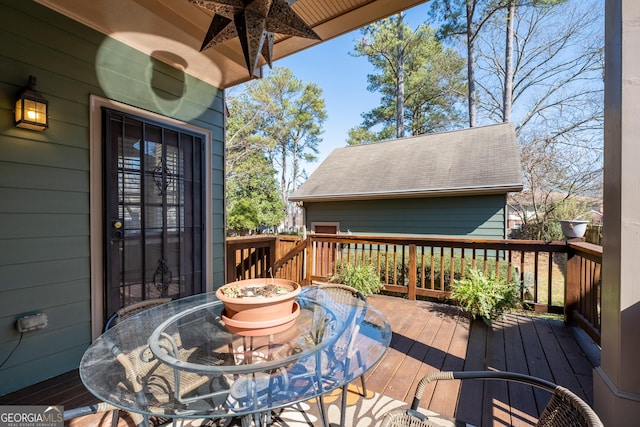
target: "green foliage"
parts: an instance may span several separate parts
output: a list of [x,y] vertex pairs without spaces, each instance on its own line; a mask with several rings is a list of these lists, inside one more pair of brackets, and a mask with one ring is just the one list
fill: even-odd
[[231,145],[227,147],[228,164],[233,163],[233,167],[227,170],[226,198],[227,202],[227,227],[240,234],[244,234],[261,226],[273,227],[281,222],[284,218],[284,204],[280,196],[278,187],[275,177],[275,171],[264,154],[260,149],[247,147],[242,148]]
[[318,145],[321,141],[322,125],[327,118],[325,102],[322,96],[322,89],[314,83],[306,83],[296,78],[290,69],[275,66],[268,76],[258,81],[255,85],[250,87],[249,92],[252,102],[248,107],[259,113],[261,117],[261,126],[254,131],[270,142],[267,152],[274,165],[280,171],[280,188],[283,200],[287,201],[287,194],[305,174],[300,165],[300,160],[311,161],[317,160]]
[[360,264],[356,265],[351,263],[344,263],[339,266],[338,272],[335,276],[331,277],[330,281],[336,283],[341,283],[352,287],[361,292],[364,296],[368,296],[378,292],[382,289],[383,285],[378,275],[374,266],[370,264]]
[[[429,253],[424,255],[424,265],[422,256],[419,252],[416,264],[416,280],[419,285],[423,283],[423,274],[425,286],[430,287],[432,279],[436,290],[450,291],[451,275],[454,280],[461,279],[462,263],[461,253],[457,252],[452,255],[449,253],[440,254],[435,252],[432,257]],[[409,276],[408,259],[403,260],[401,256],[398,255],[394,267],[391,254],[389,254],[389,263],[388,270],[384,260],[384,254],[382,254],[382,265],[381,278],[384,283],[396,283],[399,285],[407,286],[409,282]],[[499,275],[505,277],[508,275],[508,262],[499,259],[498,264]],[[493,269],[496,263],[495,257],[488,257],[487,260]],[[482,256],[476,256],[476,262],[479,266],[486,261]],[[469,268],[469,254],[467,254],[465,268]],[[445,283],[442,289],[441,283]]]
[[[274,68],[268,76],[258,81],[251,82],[228,92],[227,97],[228,118],[226,124],[226,192],[228,220],[227,226],[236,232],[245,233],[260,226],[273,227],[283,222],[288,193],[296,181],[305,175],[304,170],[299,166],[300,160],[313,161],[317,155],[322,123],[327,118],[321,89],[313,84],[306,84],[295,78],[290,69]],[[253,215],[248,204],[252,206],[257,216]]]
[[576,196],[567,196],[567,197],[556,201],[550,200],[546,201],[545,210],[548,212],[544,215],[534,216],[531,220],[526,223],[516,232],[514,232],[512,237],[517,239],[540,240],[563,240],[564,238],[559,221],[561,220],[586,218],[591,208],[588,199]]
[[357,145],[369,143],[383,140],[387,139],[391,139],[395,133],[394,129],[388,127],[384,129],[380,132],[375,132],[371,130],[364,126],[358,126],[353,128],[349,129],[348,134],[348,138],[347,143],[350,145]]
[[[354,144],[384,140],[396,135],[396,106],[401,102],[403,106],[404,127],[408,130],[408,134],[416,135],[449,129],[460,121],[460,114],[456,107],[464,98],[466,91],[464,75],[465,61],[454,50],[446,48],[436,39],[434,30],[427,24],[421,25],[414,31],[397,16],[393,16],[362,29],[363,37],[354,48],[354,56],[365,56],[375,69],[375,73],[367,76],[369,91],[381,93],[381,105],[364,114],[362,125],[349,131],[349,144]],[[404,91],[400,93],[397,86],[402,79]],[[378,133],[370,129],[381,128]]]
[[235,203],[227,215],[227,226],[232,229],[244,234],[249,230],[257,229],[260,224],[259,215],[254,205],[251,200],[244,198]]
[[262,125],[263,119],[251,106],[251,98],[247,91],[236,94],[229,94],[227,103],[229,114],[226,129],[226,193],[227,227],[236,233],[245,234],[263,225],[271,228],[284,220],[284,206],[275,176],[276,172],[266,153],[272,142],[257,133],[257,129]]
[[505,277],[502,276],[497,278],[493,275],[486,276],[481,272],[476,269],[471,269],[466,272],[465,278],[455,281],[454,287],[451,296],[458,304],[469,312],[475,318],[480,317],[486,324],[491,324],[492,320],[498,317],[507,311],[518,307],[519,303],[517,288],[516,284],[507,282]]

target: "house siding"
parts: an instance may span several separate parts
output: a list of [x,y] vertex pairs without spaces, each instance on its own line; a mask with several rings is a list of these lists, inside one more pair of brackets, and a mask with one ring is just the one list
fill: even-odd
[[304,202],[306,227],[309,231],[313,222],[339,222],[341,233],[351,232],[357,234],[421,235],[455,237],[467,237],[497,239],[505,239],[505,224],[506,194],[495,195],[421,198],[323,202]]
[[[0,363],[16,350],[0,369],[0,396],[10,392],[76,368],[91,339],[90,198],[90,95],[97,95],[182,121],[212,131],[212,201],[213,279],[215,283],[224,283],[224,134],[223,95],[221,91],[176,69],[31,1],[13,1],[0,4],[0,218],[4,225],[0,233]],[[26,84],[29,75],[37,76],[37,88],[49,102],[51,127],[43,133],[14,128],[13,113],[16,96]],[[21,340],[14,327],[17,318],[37,312],[48,314],[48,325],[45,329],[25,333]]]

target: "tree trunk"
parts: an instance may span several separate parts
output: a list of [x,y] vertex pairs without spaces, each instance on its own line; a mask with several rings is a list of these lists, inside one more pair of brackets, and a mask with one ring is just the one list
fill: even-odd
[[505,71],[504,78],[503,101],[503,122],[507,123],[511,121],[513,93],[513,79],[514,75],[513,66],[513,52],[514,28],[515,0],[508,0],[507,9],[507,22],[505,46]]
[[286,143],[283,143],[281,147],[282,148],[281,157],[282,166],[281,179],[281,189],[282,199],[285,204],[285,212],[286,210],[286,204],[288,199],[287,194],[287,184],[286,180],[287,164],[287,158]]
[[469,127],[476,127],[476,100],[475,77],[475,61],[474,46],[473,23],[473,0],[466,0],[466,14],[467,22],[466,26],[467,48],[467,53],[468,59],[467,63],[468,75],[468,99],[469,121]]
[[400,12],[398,15],[397,28],[398,45],[397,46],[397,64],[396,101],[396,127],[397,131],[396,134],[397,138],[403,138],[405,133],[404,130],[404,66],[403,33],[403,16]]

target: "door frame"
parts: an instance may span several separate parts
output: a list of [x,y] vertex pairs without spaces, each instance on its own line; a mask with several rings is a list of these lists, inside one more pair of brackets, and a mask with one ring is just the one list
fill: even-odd
[[212,131],[187,123],[112,100],[94,95],[90,95],[90,157],[89,161],[90,201],[90,248],[91,326],[92,340],[96,339],[102,332],[105,298],[104,243],[103,174],[103,152],[102,107],[108,108],[170,125],[191,132],[195,132],[203,135],[205,140],[204,167],[204,198],[205,212],[204,251],[203,255],[204,263],[204,270],[203,278],[206,291],[212,291],[213,275],[213,249],[212,228],[212,172]]

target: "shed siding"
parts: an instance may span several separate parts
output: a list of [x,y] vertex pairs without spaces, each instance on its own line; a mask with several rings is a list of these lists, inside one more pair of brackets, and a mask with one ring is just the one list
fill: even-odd
[[[4,360],[21,339],[14,327],[16,319],[30,313],[45,312],[50,323],[46,329],[26,333],[12,356],[0,370],[0,395],[77,368],[80,359],[91,340],[89,181],[90,174],[89,101],[92,94],[118,101],[211,130],[213,135],[212,181],[213,231],[214,282],[224,282],[224,124],[222,91],[35,3],[13,1],[0,4],[0,176],[0,219],[4,225],[0,233],[0,361]],[[37,76],[37,88],[50,103],[50,128],[43,133],[14,128],[13,111],[16,96],[26,84],[29,75]]]
[[501,239],[505,238],[505,219],[506,195],[448,197],[444,198],[422,198],[352,201],[304,203],[306,214],[306,226],[310,231],[312,222],[340,222],[340,233],[350,232],[357,234],[379,234],[420,235],[485,238]]

